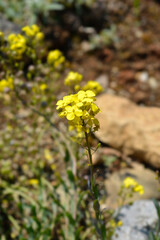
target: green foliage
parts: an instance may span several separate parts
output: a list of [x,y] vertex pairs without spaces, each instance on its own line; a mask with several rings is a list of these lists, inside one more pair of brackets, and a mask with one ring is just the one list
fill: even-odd
[[[23,27],[21,34],[11,34],[7,36],[0,32],[0,102],[1,106],[0,111],[1,116],[0,141],[0,238],[6,240],[14,239],[19,240],[35,239],[50,240],[54,239],[65,240],[105,239],[110,240],[119,224],[113,218],[113,212],[107,211],[102,215],[102,210],[100,207],[100,198],[98,192],[98,188],[94,178],[90,181],[91,187],[86,191],[87,181],[83,176],[88,168],[88,162],[86,162],[85,153],[76,142],[71,141],[71,138],[66,127],[63,123],[60,124],[55,111],[57,98],[60,94],[61,80],[70,70],[69,65],[63,55],[59,50],[55,49],[48,53],[43,41],[44,37],[42,33],[37,25]],[[80,98],[87,100],[85,93],[95,96],[95,93],[99,93],[99,85],[95,85],[92,80],[92,84],[88,87],[93,89],[86,91],[81,91]],[[97,112],[97,108],[92,104],[92,112]],[[84,139],[81,139],[81,143],[84,147]],[[88,149],[91,149],[87,140]],[[72,77],[77,75],[72,72]],[[79,88],[84,88],[80,84]],[[75,136],[74,140],[78,140]],[[101,145],[97,144],[97,148]]]
[[96,240],[95,225],[92,224],[92,219],[88,205],[89,191],[82,191],[83,187],[79,177],[76,173],[77,169],[77,160],[83,157],[84,151],[81,156],[76,154],[77,150],[77,144],[71,143],[67,133],[67,129],[60,130],[56,123],[55,103],[57,90],[55,86],[66,68],[67,64],[63,55],[59,50],[53,50],[48,55],[43,45],[42,33],[40,32],[38,27],[34,25],[30,27],[26,26],[21,35],[11,34],[7,37],[1,32],[1,40],[0,50],[3,56],[0,60],[1,72],[0,88],[2,127],[0,130],[1,137],[0,144],[1,149],[0,154],[0,210],[1,214],[0,221],[0,239],[15,239],[19,240],[32,239],[62,239],[66,240],[79,239],[91,239]]
[[140,14],[140,0],[134,0],[133,3],[134,11],[137,16]]
[[47,17],[50,11],[55,10],[57,11],[62,10],[64,9],[64,5],[60,3],[61,2],[57,0],[57,1],[54,0],[53,2],[49,0],[38,0],[40,1],[34,0],[24,0],[20,1],[16,0],[5,0],[7,1],[0,0],[0,11],[3,12],[8,19],[15,21],[18,23],[22,22],[26,24],[27,23],[32,24],[36,22],[39,15],[41,14],[45,17]]
[[9,0],[3,1],[5,0],[0,0],[0,12],[3,12],[7,18],[14,21],[18,23],[29,24],[31,24],[36,23],[39,16],[44,17],[42,18],[47,19],[47,16],[48,18],[51,11],[60,11],[64,10],[68,8],[73,8],[77,9],[84,5],[91,7],[95,0],[37,0],[20,0],[22,1],[16,0]]
[[110,25],[112,26],[108,29],[104,29],[102,30],[97,34],[93,34],[89,39],[91,51],[92,50],[99,48],[102,48],[106,46],[109,46],[119,41],[118,40],[116,33],[116,26],[114,25]]

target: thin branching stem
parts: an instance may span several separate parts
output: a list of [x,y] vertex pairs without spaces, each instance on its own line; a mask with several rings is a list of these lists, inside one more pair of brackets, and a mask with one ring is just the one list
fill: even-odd
[[93,166],[92,157],[90,144],[88,138],[88,134],[89,133],[85,132],[85,136],[86,140],[87,148],[89,159],[90,166],[91,178],[91,188],[93,194],[94,192],[94,179],[93,170]]
[[97,225],[98,231],[101,236],[101,239],[104,240],[104,239],[107,240],[103,237],[102,230],[102,224],[103,226],[101,216],[100,206],[96,191],[96,187],[94,178],[93,169],[93,164],[92,157],[91,148],[88,137],[88,134],[89,133],[85,132],[85,136],[87,148],[89,158],[90,170],[90,177],[91,187],[91,191],[94,202],[93,201],[95,213],[96,215]]

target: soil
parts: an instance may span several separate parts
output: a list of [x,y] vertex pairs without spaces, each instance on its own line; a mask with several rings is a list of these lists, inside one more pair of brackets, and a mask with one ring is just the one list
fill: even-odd
[[[94,8],[88,12],[88,18],[83,16],[76,15],[74,11],[62,13],[61,17],[63,20],[63,26],[57,26],[55,23],[52,27],[52,34],[54,31],[54,36],[55,42],[49,41],[49,46],[54,46],[64,50],[66,56],[71,63],[73,68],[77,71],[83,73],[85,80],[95,79],[102,74],[106,74],[109,79],[109,88],[105,89],[105,91],[112,91],[119,95],[123,95],[137,103],[152,106],[160,106],[160,67],[159,63],[160,53],[160,47],[159,43],[160,39],[160,33],[159,29],[160,19],[160,6],[159,1],[147,0],[140,1],[140,5],[137,9],[133,5],[133,1],[128,0],[124,1],[120,0],[104,1],[99,0]],[[89,27],[95,32],[99,33],[102,29],[111,27],[112,25],[116,26],[116,41],[108,45],[103,44],[91,51],[87,51],[84,48],[84,43],[89,43],[90,34],[81,33],[80,29]],[[51,36],[51,28],[46,29],[47,36]],[[95,15],[95,7],[101,13],[101,16]],[[97,21],[99,24],[92,24]],[[66,18],[68,21],[64,22]]]

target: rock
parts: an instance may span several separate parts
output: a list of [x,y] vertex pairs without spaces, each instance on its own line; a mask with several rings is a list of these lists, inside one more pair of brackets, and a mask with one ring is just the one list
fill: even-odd
[[100,130],[96,133],[96,137],[101,141],[111,146],[112,147],[120,150],[126,155],[134,156],[140,160],[146,162],[146,163],[158,168],[160,167],[160,109],[156,107],[150,107],[138,106],[131,101],[123,97],[113,96],[114,95],[101,94],[97,99],[97,104],[101,110],[97,117],[100,123]]
[[91,44],[87,41],[82,41],[81,46],[82,51],[87,52],[91,50]]
[[128,206],[124,206],[121,210],[119,216],[118,216],[121,221],[122,219],[123,225],[117,229],[115,234],[112,239],[113,240],[148,240],[148,236],[150,231],[154,229],[157,219],[158,221],[156,210],[154,205],[152,201],[150,200],[140,200],[142,201],[137,201],[132,205]]
[[149,82],[148,81],[149,76],[148,72],[144,72],[146,71],[142,72],[138,72],[135,77],[136,77],[137,80],[143,83]]
[[9,21],[3,16],[4,15],[0,13],[0,31],[4,32],[5,34],[9,34],[14,32],[15,33],[20,33],[21,29],[20,26]]
[[105,74],[100,75],[98,78],[97,77],[95,81],[96,81],[105,89],[107,89],[109,84],[109,80],[107,75]]
[[150,87],[153,89],[157,89],[159,85],[157,79],[153,78],[155,77],[151,77],[149,78],[149,82],[148,82]]
[[159,184],[157,180],[155,179],[156,175],[152,170],[146,168],[145,169],[143,165],[138,163],[132,162],[132,168],[126,168],[122,169],[119,171],[114,173],[107,179],[106,179],[104,184],[106,189],[107,195],[106,203],[107,207],[111,207],[114,208],[118,206],[118,192],[120,191],[120,187],[123,181],[126,177],[131,177],[135,179],[138,183],[142,185],[144,189],[144,195],[140,195],[136,192],[131,200],[136,201],[134,200],[146,199],[159,198],[160,196],[159,187],[160,189]]

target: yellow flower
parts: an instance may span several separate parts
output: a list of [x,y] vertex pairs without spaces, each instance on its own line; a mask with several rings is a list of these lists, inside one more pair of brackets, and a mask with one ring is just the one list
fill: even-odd
[[66,117],[68,120],[72,120],[76,118],[74,117],[79,117],[83,115],[83,111],[80,109],[75,105],[74,106],[70,107],[72,106],[67,106],[65,109],[66,113]]
[[99,127],[99,123],[95,116],[100,110],[97,106],[93,101],[95,101],[95,93],[89,90],[88,91],[84,91],[80,90],[77,94],[73,94],[63,97],[63,100],[59,100],[57,103],[57,109],[59,112],[59,117],[66,117],[69,122],[70,128],[70,129],[74,129],[74,128],[79,132],[84,131],[88,132],[93,131],[97,131]]
[[115,219],[111,219],[109,222],[110,226],[115,229],[115,228],[119,227],[123,225],[123,222],[121,220],[117,222],[116,223]]
[[37,25],[34,25],[30,26],[26,26],[22,28],[22,31],[25,32],[25,33],[28,37],[33,38],[37,35],[36,34],[40,32],[40,30],[38,26]]
[[141,195],[145,194],[144,193],[144,190],[142,185],[141,185],[132,178],[130,177],[128,177],[123,181],[124,187],[128,189],[129,187],[133,192],[137,192]]
[[0,80],[0,92],[4,92],[6,88],[7,89],[13,89],[13,79],[10,77],[6,78],[8,79],[4,79]]
[[79,87],[79,83],[81,82],[83,76],[80,74],[76,72],[69,72],[69,73],[65,80],[65,85],[71,87],[71,86],[75,86],[76,89],[78,85]]
[[40,32],[36,34],[35,39],[39,41],[42,41],[44,38],[44,34],[41,32]]
[[125,188],[129,188],[131,186],[136,186],[137,184],[137,183],[133,178],[129,177],[125,178],[123,182],[125,187]]
[[40,90],[43,91],[45,91],[47,88],[47,84],[43,83],[40,85]]
[[21,58],[23,54],[26,50],[27,46],[26,38],[20,34],[10,34],[8,37],[9,48],[13,57],[16,59],[21,59]]
[[134,187],[134,192],[139,192],[140,195],[143,195],[144,194],[144,190],[142,185],[138,185]]
[[116,228],[116,223],[114,219],[111,219],[110,222],[109,222],[112,228]]
[[83,102],[89,102],[89,103],[93,102],[94,98],[92,98],[96,95],[95,94],[93,91],[89,90],[85,91],[81,90],[78,92],[78,100],[82,101]]
[[27,182],[31,185],[38,185],[39,184],[39,180],[37,179],[31,179]]
[[56,49],[57,50],[50,51],[48,55],[47,60],[48,64],[51,65],[56,68],[57,67],[65,62],[65,58],[62,53],[62,52]]
[[44,35],[40,30],[40,28],[36,25],[35,24],[31,26],[26,26],[22,28],[22,30],[26,35],[28,37],[32,39],[34,39],[39,42],[40,41],[42,41],[44,37]]
[[0,38],[3,39],[4,37],[4,33],[0,31]]
[[103,91],[103,88],[102,87],[98,82],[94,81],[88,81],[88,82],[85,86],[84,85],[82,89],[86,91],[87,90],[92,90],[96,95]]
[[123,225],[123,222],[121,220],[117,222],[117,226],[119,227]]
[[51,162],[53,158],[52,157],[51,153],[49,149],[44,149],[44,153],[45,159],[49,161],[50,162]]

